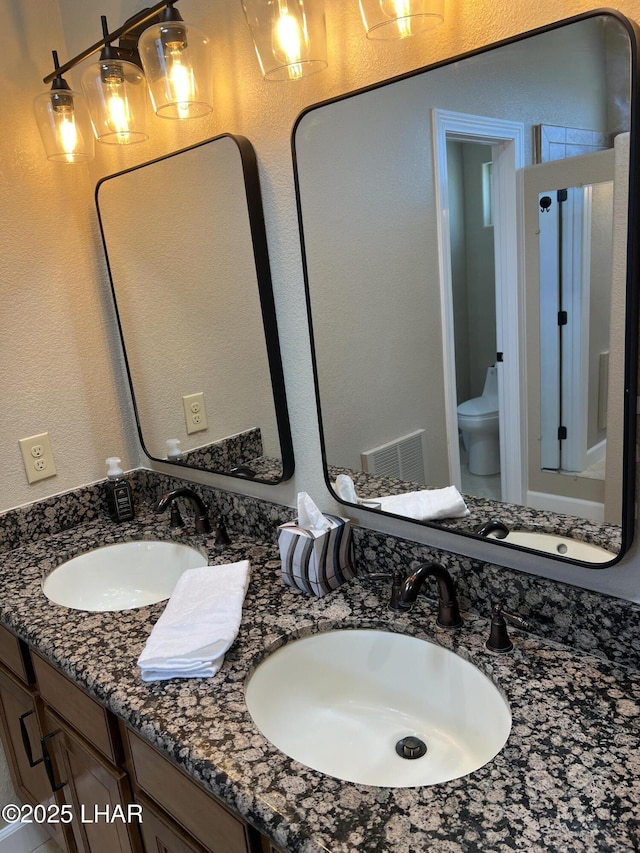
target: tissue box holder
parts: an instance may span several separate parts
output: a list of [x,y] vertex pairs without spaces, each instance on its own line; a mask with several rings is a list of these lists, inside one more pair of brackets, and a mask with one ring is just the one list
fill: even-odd
[[279,537],[278,541],[282,566],[282,579],[285,585],[297,588],[308,594],[322,597],[356,575],[353,556],[350,520],[326,514],[325,517],[332,525],[330,530],[320,531],[301,528],[294,522],[284,524],[279,527]]

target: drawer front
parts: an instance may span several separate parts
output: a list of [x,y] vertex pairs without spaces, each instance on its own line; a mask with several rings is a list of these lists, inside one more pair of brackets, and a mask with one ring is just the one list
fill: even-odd
[[166,810],[168,814],[212,853],[247,853],[248,849],[244,823],[233,815],[212,796],[203,790],[154,748],[127,729],[127,734],[135,780],[138,786]]
[[116,764],[120,756],[114,747],[114,740],[112,736],[112,722],[106,709],[37,654],[33,654],[33,663],[40,694],[47,704],[80,733],[105,756]]
[[26,684],[29,682],[20,646],[20,641],[9,631],[0,625],[0,660]]

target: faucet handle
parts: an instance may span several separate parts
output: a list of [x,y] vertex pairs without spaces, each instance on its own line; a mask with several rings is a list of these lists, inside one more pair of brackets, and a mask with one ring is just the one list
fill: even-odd
[[492,615],[489,639],[486,642],[486,648],[495,653],[502,654],[510,652],[513,648],[513,644],[509,636],[507,628],[507,622],[522,630],[529,630],[531,626],[529,621],[518,615],[509,613],[503,610],[501,604],[495,604],[492,608]]
[[376,580],[392,580],[391,594],[388,608],[395,612],[401,609],[399,603],[400,588],[403,580],[403,573],[398,569],[388,572],[368,573],[366,577]]
[[532,627],[531,622],[525,618],[519,615],[510,613],[503,610],[501,612],[506,621],[519,629],[529,631]]
[[225,547],[231,544],[231,540],[230,538],[223,520],[219,518],[216,525],[215,534],[215,546]]

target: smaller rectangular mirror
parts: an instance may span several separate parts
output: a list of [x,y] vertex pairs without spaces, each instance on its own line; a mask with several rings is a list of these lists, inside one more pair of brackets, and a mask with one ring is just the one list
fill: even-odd
[[101,180],[96,189],[97,207],[142,447],[151,459],[272,484],[291,477],[294,465],[256,158],[250,142],[241,136],[223,135]]

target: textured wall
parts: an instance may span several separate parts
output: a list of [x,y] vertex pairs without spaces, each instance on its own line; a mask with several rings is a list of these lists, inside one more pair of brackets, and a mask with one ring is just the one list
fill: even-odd
[[[104,458],[115,452],[128,462],[138,460],[135,445],[130,455],[126,435],[130,423],[114,339],[112,318],[105,310],[101,263],[96,252],[95,218],[88,213],[92,203],[92,181],[86,167],[60,169],[45,161],[31,107],[34,96],[44,89],[40,79],[49,71],[50,49],[56,46],[64,57],[64,42],[56,4],[42,0],[26,3],[2,1],[0,5],[8,31],[0,62],[0,71],[6,112],[0,142],[2,177],[0,184],[0,217],[2,306],[0,312],[0,360],[3,378],[0,411],[0,432],[3,442],[3,474],[0,484],[0,509],[6,509],[101,477]],[[28,486],[17,443],[19,438],[49,431],[58,471],[57,477]]]

